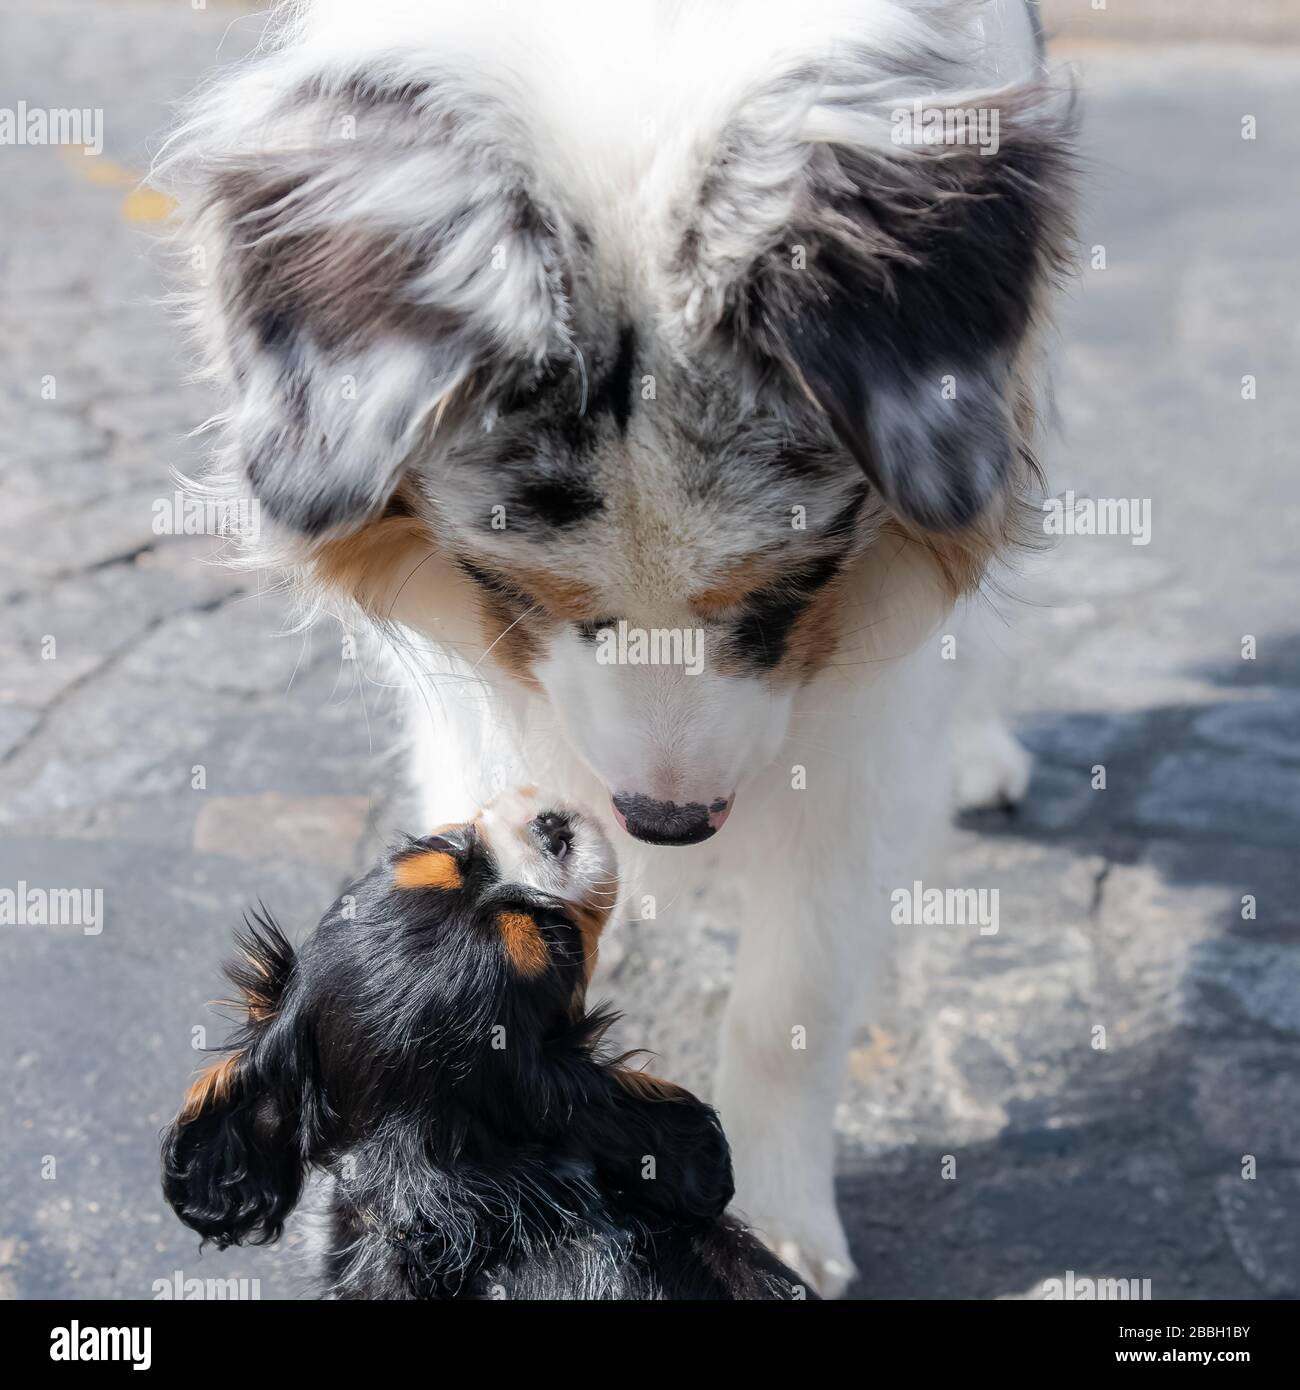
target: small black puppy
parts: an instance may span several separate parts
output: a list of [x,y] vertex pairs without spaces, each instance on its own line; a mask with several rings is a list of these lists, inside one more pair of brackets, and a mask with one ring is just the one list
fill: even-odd
[[222,1060],[201,1074],[162,1141],[163,1193],[183,1222],[220,1246],[277,1240],[312,1168],[328,1173],[329,1209],[323,1292],[336,1297],[378,1299],[796,1299],[816,1296],[724,1210],[734,1191],[729,1150],[714,1110],[683,1090],[629,1068],[600,1045],[614,1015],[585,1007],[586,989],[617,887],[613,852],[599,825],[574,810],[548,809],[529,788],[497,799],[473,821],[407,842],[339,899],[297,954],[269,917],[254,919],[239,943],[243,959],[228,969],[248,1020]]

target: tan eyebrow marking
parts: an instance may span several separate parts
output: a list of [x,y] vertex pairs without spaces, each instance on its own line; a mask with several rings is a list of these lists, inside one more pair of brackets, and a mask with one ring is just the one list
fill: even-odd
[[743,603],[752,593],[769,585],[779,574],[779,564],[771,555],[760,553],[730,565],[708,588],[694,592],[688,597],[692,608],[703,616],[710,616]]
[[549,963],[549,953],[536,921],[530,914],[504,911],[497,914],[497,923],[502,936],[506,951],[513,965],[522,974],[533,977],[545,970]]
[[410,855],[398,861],[394,870],[395,885],[402,889],[429,888],[448,890],[460,889],[463,885],[463,878],[458,864],[452,855],[444,851],[428,851]]

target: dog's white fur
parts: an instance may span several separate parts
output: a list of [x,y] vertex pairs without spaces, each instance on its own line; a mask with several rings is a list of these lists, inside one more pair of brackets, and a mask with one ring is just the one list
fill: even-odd
[[[731,879],[747,896],[741,952],[726,1018],[716,1098],[735,1154],[739,1209],[828,1294],[841,1293],[853,1268],[834,1202],[834,1116],[848,1045],[880,978],[889,890],[907,883],[949,807],[954,780],[965,803],[988,804],[1023,793],[1029,763],[983,696],[965,683],[971,661],[942,662],[937,640],[952,600],[924,552],[877,535],[851,566],[841,598],[836,660],[808,683],[776,694],[757,679],[637,672],[591,687],[589,655],[570,632],[556,634],[535,669],[544,693],[531,692],[484,663],[466,579],[443,554],[428,556],[379,605],[402,630],[395,650],[412,681],[411,724],[427,827],[465,819],[498,790],[524,781],[596,809],[621,787],[706,804],[741,787],[728,826],[702,849],[647,849],[613,828],[631,897],[686,903],[692,875]],[[456,308],[467,331],[510,339],[535,360],[564,346],[574,325],[554,308],[554,267],[532,263],[528,247],[507,244],[506,271],[486,292],[471,274],[503,234],[489,207],[503,171],[522,161],[544,190],[560,186],[607,255],[598,274],[683,344],[717,318],[728,283],[790,216],[808,143],[827,140],[886,150],[890,131],[879,104],[770,102],[750,120],[770,141],[770,158],[750,163],[746,186],[718,210],[690,272],[664,264],[664,239],[706,149],[762,80],[836,44],[903,54],[937,40],[964,77],[942,100],[1030,79],[1039,61],[1022,0],[993,0],[944,15],[937,31],[918,0],[665,0],[655,3],[387,0],[317,0],[287,8],[278,47],[261,66],[205,100],[183,139],[213,168],[270,140],[292,151],[296,116],[281,109],[285,91],[367,53],[395,79],[433,62],[481,92],[507,89],[519,125],[475,132],[494,159],[477,171],[463,144],[413,149],[370,181],[360,210],[345,148],[279,230],[318,235],[361,214],[379,230],[413,218],[437,221],[439,199],[473,193],[458,245],[421,274],[409,296]],[[319,427],[346,447],[309,468],[351,470],[370,506],[381,504],[430,419],[467,379],[467,349],[456,341],[374,345],[341,362],[321,352],[321,366],[357,379],[366,412]],[[243,401],[229,424],[235,453],[255,452],[278,385],[263,359],[229,360],[235,331],[210,304],[204,311],[218,367],[243,370]],[[662,485],[661,516],[683,515],[672,481],[645,473],[631,483],[642,518]],[[671,593],[674,561],[662,553],[661,574],[624,576],[632,600],[656,584]],[[385,436],[393,403],[415,394],[429,405]],[[956,710],[961,765],[954,775],[943,730]],[[740,535],[710,534],[707,544],[745,554]],[[438,504],[453,511],[465,494],[448,484]],[[590,566],[608,572],[619,560],[594,551]],[[809,769],[807,791],[791,791],[799,767]]]
[[[628,902],[654,896],[659,921],[670,923],[716,878],[739,885],[745,903],[739,960],[726,1013],[715,1095],[736,1160],[737,1207],[787,1262],[807,1272],[824,1294],[839,1295],[854,1268],[834,1203],[834,1116],[853,1032],[876,1013],[888,933],[890,891],[914,882],[953,805],[988,806],[1020,798],[1028,781],[1029,757],[990,708],[992,646],[974,614],[953,615],[928,566],[904,548],[887,548],[867,555],[855,572],[844,612],[874,619],[841,646],[836,665],[799,692],[791,728],[768,765],[749,781],[722,833],[696,849],[648,848],[613,827]],[[538,781],[560,799],[604,810],[610,793],[561,732],[549,702],[494,679],[448,649],[405,640],[400,650],[403,680],[411,685],[410,729],[427,825],[464,820],[484,798],[519,782]],[[446,612],[436,577],[424,587],[429,609],[407,591],[396,614],[414,632],[445,630]],[[811,773],[807,791],[791,792],[793,775],[802,767]],[[954,635],[958,661],[945,662],[939,643]]]

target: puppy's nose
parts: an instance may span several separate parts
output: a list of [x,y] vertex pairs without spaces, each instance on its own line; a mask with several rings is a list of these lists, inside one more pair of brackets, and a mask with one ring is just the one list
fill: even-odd
[[733,797],[719,798],[708,804],[697,802],[682,804],[655,800],[636,793],[615,793],[612,798],[615,814],[623,828],[634,837],[648,843],[658,845],[691,845],[709,838],[719,830],[730,812]]
[[570,817],[567,812],[549,811],[535,817],[531,824],[547,852],[554,858],[562,859],[566,856],[573,841],[573,831]]

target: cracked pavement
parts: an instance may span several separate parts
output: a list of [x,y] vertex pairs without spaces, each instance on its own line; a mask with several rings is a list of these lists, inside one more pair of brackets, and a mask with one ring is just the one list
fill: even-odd
[[[1053,492],[1152,499],[1152,541],[1074,536],[1034,562],[1000,607],[1021,632],[1017,725],[1039,762],[1020,811],[962,818],[937,883],[999,888],[1000,931],[928,926],[902,933],[886,1017],[861,1031],[841,1109],[840,1199],[867,1297],[1036,1297],[1044,1279],[1075,1275],[1150,1278],[1156,1298],[1300,1296],[1300,633],[1296,612],[1295,361],[1300,135],[1292,118],[1300,49],[1080,46],[1089,180],[1081,243],[1106,248],[1106,269],[1083,269],[1063,315],[1059,377],[1063,432],[1047,460]],[[104,888],[106,929],[0,926],[0,1297],[149,1297],[156,1279],[257,1277],[263,1298],[301,1293],[292,1247],[202,1255],[157,1194],[156,1139],[195,1065],[195,1027],[220,1037],[221,1021],[205,1008],[242,909],[261,898],[300,932],[403,818],[394,698],[346,658],[336,626],[291,635],[288,601],[267,577],[222,567],[214,539],[153,534],[153,504],[200,464],[204,442],[185,436],[212,408],[204,389],[184,383],[186,350],[162,308],[156,225],[132,191],[178,98],[214,63],[250,50],[259,21],[237,8],[55,0],[38,12],[1,2],[0,88],[36,105],[104,108],[103,161],[51,147],[0,148],[9,215],[0,260],[0,470],[0,884]],[[645,923],[619,929],[605,954],[606,987],[627,1010],[623,1037],[661,1052],[660,1069],[705,1090],[734,940],[725,901],[703,901],[686,931]],[[1257,117],[1257,140],[1240,139],[1244,114]]]

